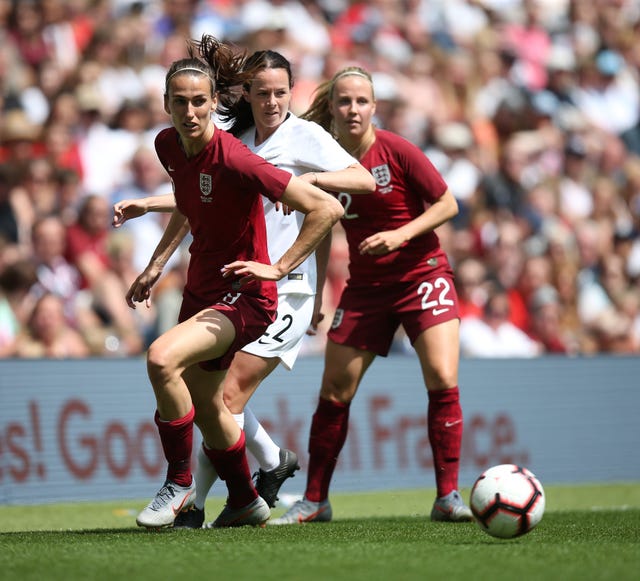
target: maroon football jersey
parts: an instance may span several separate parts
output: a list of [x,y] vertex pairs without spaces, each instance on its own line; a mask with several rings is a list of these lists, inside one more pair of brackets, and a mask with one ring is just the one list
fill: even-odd
[[[240,141],[222,129],[217,128],[212,139],[200,153],[188,159],[180,144],[178,134],[174,128],[167,128],[159,133],[155,141],[157,155],[172,180],[178,210],[189,220],[193,241],[189,249],[191,256],[186,287],[193,295],[202,299],[217,298],[223,292],[231,290],[231,281],[222,277],[220,268],[234,260],[251,260],[269,264],[264,213],[261,193],[273,201],[279,200],[291,179],[291,173],[279,169],[253,153]],[[276,285],[257,282],[242,288],[243,292],[271,295]]]
[[383,256],[371,255],[361,255],[358,250],[359,243],[369,236],[378,232],[397,229],[425,212],[425,204],[431,204],[446,192],[447,186],[439,173],[419,148],[405,139],[385,130],[376,130],[376,141],[360,161],[362,165],[372,173],[376,182],[376,191],[371,194],[350,195],[342,193],[338,196],[346,209],[342,222],[345,229],[349,247],[349,259],[350,283],[363,284],[388,283],[415,279],[446,258],[440,247],[437,235],[433,232],[414,238],[395,251]]

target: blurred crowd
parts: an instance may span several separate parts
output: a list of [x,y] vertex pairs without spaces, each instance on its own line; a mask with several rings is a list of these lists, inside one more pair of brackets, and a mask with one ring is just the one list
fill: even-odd
[[[171,186],[153,151],[153,137],[169,120],[163,109],[164,74],[171,62],[186,55],[186,39],[209,33],[249,51],[268,48],[279,51],[292,62],[295,75],[293,110],[299,114],[305,111],[315,87],[345,65],[358,64],[373,72],[377,102],[376,125],[398,133],[418,145],[441,172],[460,203],[460,215],[437,231],[455,269],[462,311],[461,355],[472,357],[532,357],[543,354],[640,353],[640,47],[640,0],[271,0],[0,0],[0,357],[43,357],[132,356],[142,354],[152,339],[175,323],[184,280],[188,241],[167,266],[149,305],[130,310],[123,298],[132,281],[145,266],[163,230],[165,217],[156,213],[112,229],[111,208],[116,200],[171,192]],[[345,239],[337,225],[324,299],[328,322],[347,274]],[[305,353],[322,351],[323,332],[308,341]],[[395,349],[405,350],[405,338],[399,333]]]

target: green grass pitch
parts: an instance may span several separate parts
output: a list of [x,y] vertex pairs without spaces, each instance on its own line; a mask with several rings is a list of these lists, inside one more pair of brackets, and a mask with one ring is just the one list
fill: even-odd
[[[214,530],[149,532],[135,526],[135,515],[148,500],[32,506],[0,506],[0,580],[153,580],[178,579],[227,581],[258,580],[392,580],[545,580],[640,580],[640,483],[546,487],[547,507],[543,521],[529,534],[513,540],[498,540],[485,534],[474,524],[430,523],[428,516],[435,491],[430,490],[333,495],[334,522],[298,526]],[[222,498],[212,498],[207,505],[207,517],[214,518],[222,507]],[[275,508],[274,517],[284,512]]]

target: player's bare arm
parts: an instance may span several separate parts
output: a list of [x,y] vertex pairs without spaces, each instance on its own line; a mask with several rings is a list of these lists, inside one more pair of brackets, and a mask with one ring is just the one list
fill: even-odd
[[309,329],[306,334],[315,335],[319,325],[325,317],[321,311],[324,285],[326,280],[326,275],[330,254],[332,235],[332,230],[325,237],[316,248],[316,269],[317,273],[316,292],[312,317]]
[[359,163],[355,163],[341,170],[322,172],[310,172],[299,176],[306,181],[326,191],[333,192],[343,192],[351,194],[369,194],[374,192],[376,188],[375,180],[369,171],[368,171]]
[[162,273],[165,265],[171,256],[179,246],[189,230],[189,225],[187,219],[175,208],[164,232],[162,237],[153,253],[148,265],[132,284],[126,295],[126,301],[130,308],[136,309],[135,302],[148,302],[150,298],[151,289],[157,281]]
[[342,205],[331,195],[293,175],[281,198],[282,202],[305,215],[299,234],[294,243],[284,255],[272,265],[263,264],[252,261],[236,261],[223,267],[222,272],[225,277],[235,275],[241,278],[240,282],[244,283],[254,279],[278,281],[292,271],[312,253],[338,220],[342,217],[344,211]]
[[176,205],[173,193],[156,196],[150,196],[139,199],[128,199],[117,202],[113,207],[113,214],[112,225],[116,228],[120,227],[128,220],[140,217],[149,212],[172,212]]
[[432,204],[418,217],[399,228],[394,230],[379,232],[368,237],[360,243],[359,250],[361,254],[378,255],[384,255],[394,251],[410,240],[433,230],[450,219],[458,213],[458,204],[452,193],[448,189],[437,201]]

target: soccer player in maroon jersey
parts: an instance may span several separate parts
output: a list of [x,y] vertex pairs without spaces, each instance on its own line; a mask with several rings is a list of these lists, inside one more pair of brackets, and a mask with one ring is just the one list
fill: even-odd
[[358,66],[341,70],[330,80],[319,86],[309,111],[303,116],[333,131],[340,144],[374,175],[377,186],[376,193],[360,195],[338,194],[345,210],[342,220],[349,247],[349,279],[341,297],[329,332],[319,401],[312,420],[309,443],[309,465],[305,496],[270,525],[332,520],[332,512],[328,497],[330,483],[337,460],[347,436],[350,405],[362,378],[377,355],[387,356],[398,326],[402,325],[419,358],[428,395],[428,432],[433,454],[437,495],[431,514],[432,521],[470,521],[473,515],[458,493],[458,473],[463,424],[458,388],[459,340],[459,316],[452,270],[433,230],[457,214],[457,202],[440,175],[418,147],[393,133],[375,128],[371,121],[376,107],[371,76]]
[[[158,157],[172,180],[176,205],[163,236],[143,273],[134,282],[125,297],[130,307],[148,300],[162,269],[189,227],[193,236],[188,273],[178,325],[155,340],[147,352],[147,370],[158,403],[155,417],[168,467],[166,481],[150,504],[137,516],[138,525],[153,528],[171,525],[179,512],[194,502],[195,490],[190,464],[194,420],[203,434],[205,450],[228,489],[227,503],[213,526],[233,526],[264,523],[270,516],[269,507],[254,489],[246,457],[244,435],[223,401],[222,383],[236,350],[259,337],[274,319],[277,305],[276,283],[306,259],[344,212],[336,198],[261,159],[234,137],[213,125],[212,112],[233,102],[232,88],[253,77],[255,72],[244,66],[245,58],[207,34],[198,42],[189,42],[189,57],[173,63],[167,73],[164,103],[173,125],[157,134],[155,145]],[[305,214],[299,235],[288,250],[271,265],[268,257],[262,194]]]

